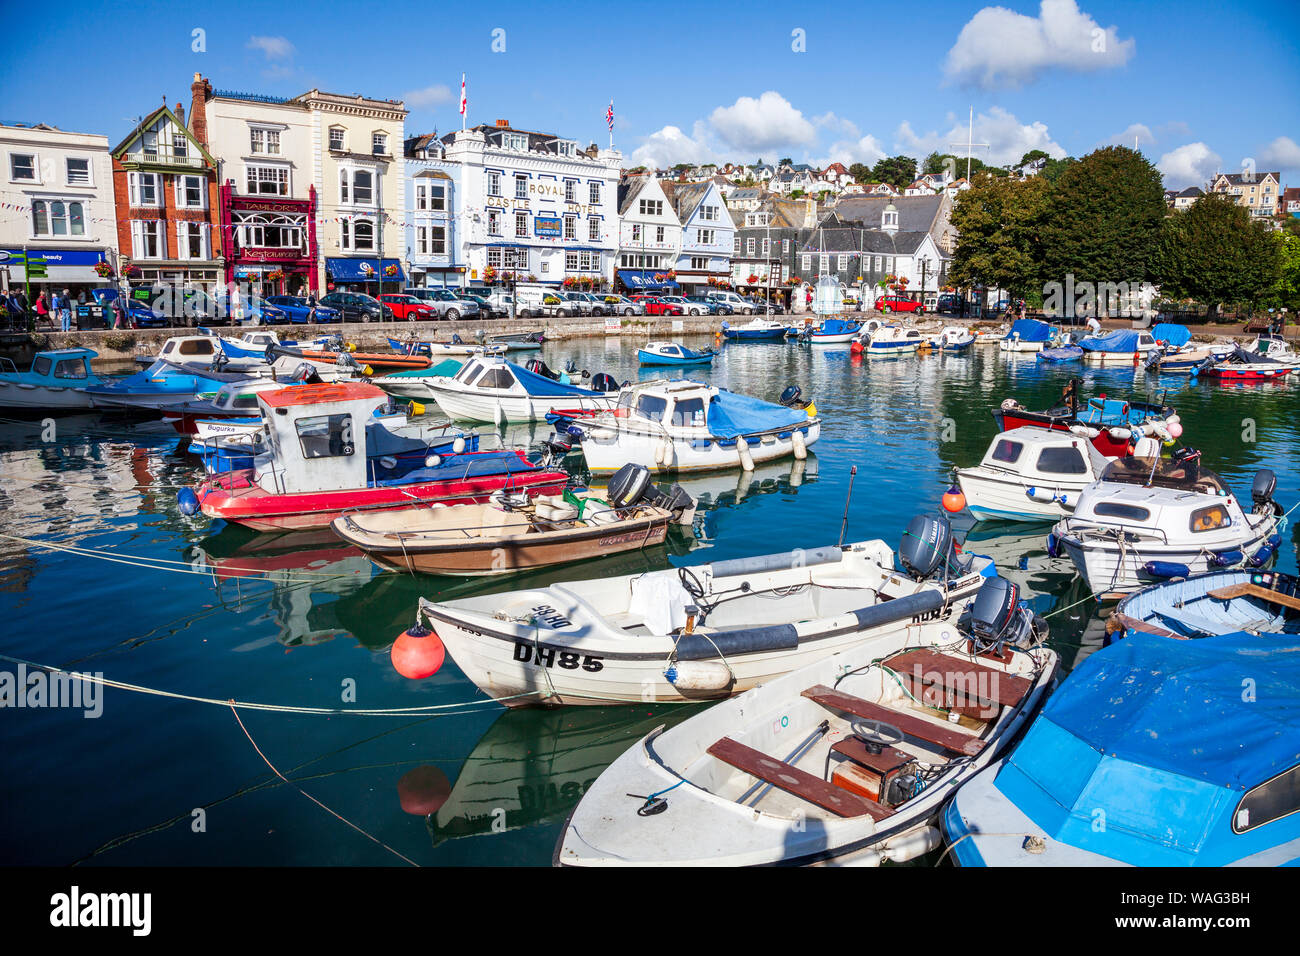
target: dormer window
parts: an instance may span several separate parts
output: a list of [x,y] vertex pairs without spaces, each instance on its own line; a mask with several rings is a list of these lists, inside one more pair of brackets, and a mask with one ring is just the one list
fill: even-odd
[[518,133],[508,133],[503,135],[502,140],[502,144],[505,149],[524,151],[527,149],[527,135]]

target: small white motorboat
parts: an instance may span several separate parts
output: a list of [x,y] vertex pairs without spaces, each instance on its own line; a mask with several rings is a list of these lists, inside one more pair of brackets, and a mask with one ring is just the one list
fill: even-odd
[[938,335],[930,337],[924,344],[930,348],[943,352],[965,352],[974,344],[976,337],[969,329],[959,326],[947,326]]
[[1015,521],[1057,520],[1072,514],[1082,490],[1097,480],[1110,461],[1087,440],[1069,432],[1026,426],[1001,433],[994,437],[980,464],[974,467],[957,469],[955,474],[967,507],[978,520],[999,519]]
[[1293,366],[1300,366],[1300,354],[1291,348],[1290,343],[1280,335],[1265,334],[1259,336],[1245,347],[1245,351],[1257,353],[1273,361]]
[[593,388],[587,388],[551,378],[544,374],[506,361],[499,356],[476,355],[469,358],[453,377],[424,378],[429,393],[447,415],[455,419],[494,423],[539,421],[552,413],[587,416],[613,408],[618,398],[618,384],[602,372],[592,379]]
[[946,519],[917,517],[910,526],[899,551],[906,571],[895,571],[893,551],[881,540],[760,556],[642,574],[586,580],[438,603],[421,599],[418,612],[466,676],[490,696],[510,706],[627,703],[727,697],[855,645],[871,634],[904,631],[924,620],[955,620],[993,569],[990,560],[972,555],[957,559]]
[[102,380],[92,372],[91,360],[97,356],[96,352],[81,347],[37,352],[28,371],[20,373],[11,359],[0,357],[0,410],[40,415],[48,412],[88,410],[94,406],[85,387],[101,384]]
[[1006,334],[999,342],[999,350],[1003,352],[1016,353],[1037,353],[1047,347],[1056,334],[1056,329],[1044,322],[1028,318],[1016,320]]
[[791,456],[802,460],[820,435],[821,423],[815,408],[797,401],[797,388],[791,405],[771,403],[691,380],[654,380],[628,386],[619,392],[617,408],[590,418],[551,415],[548,420],[580,442],[588,467],[593,473],[611,473],[630,461],[661,472],[690,472],[735,468],[752,471],[756,464]]
[[1281,537],[1275,534],[1284,509],[1272,498],[1277,483],[1273,472],[1264,468],[1256,474],[1251,494],[1253,507],[1248,513],[1215,473],[1199,465],[1199,453],[1183,447],[1171,459],[1126,457],[1109,464],[1099,480],[1080,493],[1073,515],[1056,524],[1048,540],[1048,554],[1067,553],[1091,590],[1103,598],[1125,594],[1157,581],[1203,573],[1214,568],[1264,565],[1274,554]]
[[656,729],[617,759],[589,787],[567,822],[553,859],[559,865],[590,866],[874,865],[911,860],[939,847],[938,815],[959,788],[1002,755],[1039,710],[1058,668],[1057,654],[1038,646],[1031,612],[1017,606],[1018,590],[1003,578],[990,578],[972,605],[969,636],[951,622],[929,622],[864,638],[834,654],[695,715],[668,730]]
[[926,342],[919,330],[895,325],[883,325],[869,335],[858,350],[859,342],[854,343],[853,352],[874,357],[887,357],[914,354]]

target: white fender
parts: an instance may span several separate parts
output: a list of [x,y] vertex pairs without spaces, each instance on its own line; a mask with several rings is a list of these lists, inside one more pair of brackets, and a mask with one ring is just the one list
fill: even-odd
[[1167,426],[1181,421],[1181,418],[1179,414],[1176,413],[1171,415],[1165,420],[1164,424]]
[[1063,492],[1060,498],[1064,508],[1071,511],[1075,510],[1079,496],[1079,492],[1070,491],[1072,492]]
[[917,858],[937,848],[941,842],[939,830],[933,826],[927,826],[919,830],[904,834],[889,841],[883,849],[883,854],[886,859],[896,862],[901,862]]
[[806,460],[796,457],[796,461],[793,464],[790,473],[789,480],[791,488],[796,488],[802,485],[806,468],[807,467]]
[[1129,438],[1131,434],[1130,429],[1123,427],[1116,426],[1108,429],[1108,432],[1111,437],[1116,440],[1124,440]]
[[453,452],[456,454],[460,454],[464,452],[466,447],[466,442],[464,436],[458,435],[453,441]]
[[807,455],[807,449],[806,440],[803,432],[797,430],[793,433],[792,440],[792,444],[794,456],[797,460],[802,461],[806,459]]
[[732,675],[727,665],[719,661],[678,661],[673,664],[665,676],[672,675],[669,679],[673,686],[682,691],[721,691],[730,688],[732,681]]
[[1043,503],[1052,502],[1055,498],[1055,494],[1051,489],[1033,486],[1025,490],[1027,495],[1031,500]]
[[744,437],[737,438],[737,449],[742,467],[746,471],[753,471],[755,466],[753,458],[750,452],[748,443]]

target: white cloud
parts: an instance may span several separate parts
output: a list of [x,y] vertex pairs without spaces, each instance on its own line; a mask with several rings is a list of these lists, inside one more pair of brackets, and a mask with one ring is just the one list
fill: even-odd
[[1257,168],[1261,173],[1273,170],[1279,170],[1300,171],[1300,145],[1289,137],[1280,136],[1267,145],[1261,152]]
[[1182,188],[1194,185],[1200,186],[1211,179],[1222,167],[1222,161],[1219,155],[1215,153],[1203,142],[1196,142],[1179,147],[1161,156],[1156,165],[1163,175],[1167,188]]
[[1101,28],[1092,17],[1080,11],[1075,0],[1042,0],[1038,18],[1030,17],[1002,7],[986,7],[978,11],[962,29],[944,64],[944,71],[949,79],[990,89],[1019,86],[1035,79],[1046,70],[1056,68],[1091,71],[1121,66],[1132,57],[1136,46],[1133,39],[1121,40],[1115,27]]
[[287,38],[280,36],[256,36],[251,36],[246,46],[250,49],[260,50],[268,60],[286,59],[292,56],[295,50],[294,46]]
[[837,161],[847,167],[855,163],[861,163],[870,166],[888,155],[883,143],[875,137],[869,134],[854,140],[835,141],[829,148],[827,155],[819,158],[809,160],[810,164],[823,168]]
[[416,109],[427,108],[459,100],[447,85],[432,85],[421,89],[408,91],[400,97],[408,109]]
[[647,137],[630,155],[630,166],[644,165],[653,168],[664,168],[682,162],[697,164],[716,162],[719,158],[706,142],[707,132],[702,121],[696,121],[692,135],[688,135],[677,126],[666,126]]
[[776,91],[766,91],[759,98],[739,97],[732,106],[716,108],[709,117],[709,125],[721,140],[732,148],[743,151],[779,150],[798,145],[809,146],[817,139],[814,125]]
[[1114,135],[1103,141],[1104,145],[1133,147],[1135,141],[1140,147],[1143,143],[1152,145],[1155,141],[1155,137],[1150,128],[1143,124],[1135,123],[1129,125],[1126,129]]
[[[1014,115],[999,107],[993,107],[986,113],[975,114],[973,125],[974,143],[984,143],[986,147],[974,147],[970,154],[990,165],[1003,166],[1017,162],[1030,150],[1040,149],[1054,158],[1063,158],[1067,152],[1052,139],[1046,125],[1040,121],[1021,123]],[[916,134],[905,120],[895,132],[897,143],[904,152],[920,159],[932,152],[965,156],[968,137],[968,125],[958,121],[945,133],[932,132]]]
[[862,135],[854,122],[846,118],[838,116],[832,112],[828,112],[819,116],[812,117],[811,121],[818,130],[833,132],[847,139],[857,139]]

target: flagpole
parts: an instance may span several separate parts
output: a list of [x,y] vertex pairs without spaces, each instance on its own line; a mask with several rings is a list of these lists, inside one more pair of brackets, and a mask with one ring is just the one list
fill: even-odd
[[466,74],[462,73],[462,91],[460,109],[462,120],[462,131],[466,130],[467,105],[466,88]]

